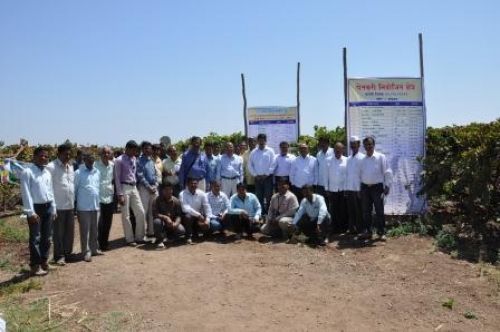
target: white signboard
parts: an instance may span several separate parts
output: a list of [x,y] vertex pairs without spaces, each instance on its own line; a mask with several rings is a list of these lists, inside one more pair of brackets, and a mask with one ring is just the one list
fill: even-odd
[[267,135],[267,145],[274,149],[275,153],[279,153],[279,143],[282,141],[293,142],[297,142],[298,138],[298,124],[297,107],[267,106],[269,107],[252,107],[247,109],[248,133],[249,136],[257,137],[258,134],[263,133]]
[[425,123],[425,112],[423,96],[422,82],[421,78],[376,78],[374,79],[348,79],[348,90],[347,136],[356,135],[362,139],[367,136],[374,136],[376,143],[375,149],[386,155],[393,172],[393,184],[386,200],[385,214],[414,214],[422,212],[425,202],[423,198],[416,195],[420,188],[420,175],[422,167],[418,159],[424,155]]

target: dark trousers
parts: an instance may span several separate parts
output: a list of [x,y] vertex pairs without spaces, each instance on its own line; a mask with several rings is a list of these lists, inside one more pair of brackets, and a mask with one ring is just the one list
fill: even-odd
[[113,215],[115,207],[115,204],[112,202],[107,204],[100,203],[100,215],[98,225],[98,241],[100,249],[107,250],[109,245],[109,235],[112,223]]
[[246,184],[247,190],[248,192],[256,194],[255,193],[255,184]]
[[191,215],[184,215],[182,218],[182,225],[184,226],[185,230],[186,238],[192,238],[193,236],[196,237],[199,235],[199,232],[207,233],[209,231],[209,227],[204,224],[202,225],[198,219],[198,218],[190,216]]
[[320,225],[320,233],[317,228],[318,222],[318,218],[311,218],[305,213],[298,221],[296,225],[297,229],[308,237],[314,241],[324,240],[327,235],[330,222],[328,215]]
[[272,175],[262,178],[255,178],[255,194],[260,202],[263,214],[266,214],[268,209],[273,192],[273,179]]
[[238,214],[230,214],[232,215],[227,215],[228,217],[227,221],[235,233],[240,234],[243,232],[247,233],[249,235],[253,234],[254,232],[258,231],[258,227],[255,223],[254,224],[250,218],[244,217]]
[[302,188],[297,187],[293,185],[292,184],[291,189],[292,193],[296,196],[299,204],[301,204],[300,203],[304,197],[302,193]]
[[385,231],[385,224],[383,194],[384,188],[382,183],[372,185],[368,185],[362,184],[361,187],[362,202],[363,220],[364,227],[363,231],[372,232],[372,210],[374,207],[376,215],[375,224],[377,230],[377,234],[382,235]]
[[362,216],[362,212],[361,193],[358,191],[345,191],[346,197],[347,211],[348,223],[350,231],[360,232],[363,228]]
[[57,210],[57,216],[56,220],[52,223],[53,231],[53,257],[55,261],[63,257],[68,257],[72,253],[74,240],[74,212],[73,208],[68,210]]
[[35,266],[47,262],[51,245],[52,227],[51,215],[49,211],[50,207],[50,203],[46,203],[44,204],[34,204],[34,208],[35,212],[40,218],[39,222],[33,224],[29,224],[29,239],[30,261],[30,266]]
[[166,236],[169,239],[174,239],[179,237],[185,234],[185,229],[183,225],[181,223],[176,229],[172,228],[166,227],[165,223],[160,219],[154,219],[153,224],[154,231],[154,235],[156,239],[156,243],[162,243]]
[[337,233],[343,233],[348,230],[347,209],[345,197],[344,195],[344,191],[337,192],[328,192],[328,197],[332,218],[332,232]]

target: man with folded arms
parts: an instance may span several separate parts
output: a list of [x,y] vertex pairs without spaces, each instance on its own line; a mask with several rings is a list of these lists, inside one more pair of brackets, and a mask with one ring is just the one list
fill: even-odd
[[84,166],[81,166],[75,173],[75,195],[77,203],[77,210],[79,225],[81,247],[81,251],[83,258],[86,262],[91,262],[93,256],[102,254],[98,248],[97,230],[98,216],[100,208],[99,201],[100,177],[100,172],[94,166],[94,156],[86,152],[83,155]]
[[51,173],[54,195],[55,203],[57,207],[57,217],[53,223],[53,242],[54,246],[53,253],[53,259],[56,264],[62,266],[66,264],[66,258],[67,260],[73,251],[74,235],[74,204],[75,200],[74,189],[74,167],[70,164],[71,152],[71,145],[67,144],[58,145],[58,157],[47,165],[47,170]]
[[245,232],[248,238],[252,240],[254,231],[259,229],[261,214],[261,206],[256,195],[247,192],[245,184],[239,183],[237,186],[237,193],[232,196],[230,200],[229,219],[236,235],[236,239],[241,239],[242,233]]
[[212,213],[210,205],[208,201],[207,194],[202,190],[198,188],[198,179],[188,178],[186,188],[179,195],[179,199],[181,203],[184,216],[182,221],[186,231],[186,240],[188,244],[193,244],[193,237],[198,239],[199,232],[207,233],[210,228],[210,217]]
[[302,188],[304,197],[301,202],[298,210],[293,219],[293,224],[296,230],[296,234],[304,233],[312,244],[324,245],[328,243],[327,234],[330,221],[330,216],[328,212],[324,197],[318,194],[314,194],[314,190],[312,185],[306,185]]
[[299,206],[296,196],[289,190],[289,184],[287,180],[282,178],[278,180],[278,192],[272,196],[266,222],[260,229],[264,235],[273,236],[279,236],[281,232],[283,238],[288,239],[292,225],[293,218]]
[[51,174],[46,168],[48,161],[48,150],[44,147],[36,147],[33,153],[33,164],[29,165],[22,173],[20,179],[22,200],[23,202],[23,212],[27,215],[27,219],[29,228],[29,240],[30,260],[31,274],[35,276],[42,276],[48,273],[49,267],[47,262],[50,248],[52,231],[52,223],[57,217]]
[[114,209],[115,209],[113,180],[114,170],[114,166],[112,150],[109,146],[106,146],[101,149],[100,159],[95,162],[95,167],[100,173],[100,187],[99,191],[100,197],[100,210],[98,226],[98,240],[100,249],[104,251],[108,250],[109,244],[109,235],[112,223]]
[[254,137],[248,137],[246,141],[242,141],[240,144],[240,155],[243,159],[244,179],[244,183],[246,184],[248,192],[255,193],[255,179],[251,174],[249,170],[249,163],[250,153],[255,149],[256,145],[256,141]]
[[384,199],[389,193],[389,189],[392,182],[392,171],[384,154],[375,151],[375,139],[370,136],[363,139],[363,144],[367,155],[362,159],[360,168],[361,190],[364,227],[362,238],[371,238],[372,234],[372,209],[375,208],[376,218],[376,227],[379,240],[385,240],[385,227],[384,204]]
[[154,231],[154,235],[156,239],[156,244],[158,248],[165,248],[164,242],[165,236],[168,242],[185,234],[185,230],[182,224],[182,219],[183,213],[181,203],[177,198],[173,196],[173,185],[168,182],[160,184],[160,195],[154,200],[153,205]]
[[236,193],[236,188],[237,184],[243,182],[243,158],[234,154],[234,145],[229,141],[226,145],[226,152],[221,156],[217,171],[217,181],[220,182],[221,187],[226,196],[229,197]]
[[[132,140],[127,142],[125,149],[125,153],[115,159],[115,166],[114,173],[117,195],[119,204],[122,205],[122,222],[126,241],[128,246],[135,246],[139,243],[144,243],[145,223],[145,214],[138,190],[136,186],[137,182],[136,174],[137,168],[137,160],[136,156],[139,146],[135,141]],[[132,209],[136,220],[135,227],[135,241],[130,218],[130,209]]]

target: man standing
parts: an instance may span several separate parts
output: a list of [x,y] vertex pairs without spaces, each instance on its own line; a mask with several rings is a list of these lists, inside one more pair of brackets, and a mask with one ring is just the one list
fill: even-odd
[[356,136],[350,136],[350,146],[352,154],[347,158],[346,173],[346,184],[345,189],[347,208],[349,230],[359,233],[362,228],[362,214],[361,195],[360,188],[361,184],[360,179],[360,172],[361,162],[365,155],[359,151],[360,145],[360,139]]
[[165,237],[167,237],[167,241],[173,240],[176,238],[185,234],[185,230],[182,224],[182,219],[183,213],[181,203],[177,198],[173,196],[173,187],[171,183],[165,181],[160,187],[160,195],[153,201],[154,232],[156,240],[156,246],[159,248],[165,248],[164,241]]
[[276,156],[274,175],[274,181],[277,187],[280,180],[290,181],[290,177],[291,167],[292,163],[295,158],[295,156],[289,153],[288,154],[289,146],[288,142],[284,141],[280,143],[280,154]]
[[191,145],[190,149],[183,154],[182,159],[181,166],[179,172],[179,179],[181,188],[185,188],[187,183],[187,178],[195,179],[199,189],[206,192],[206,179],[208,172],[208,161],[205,155],[200,152],[202,142],[201,137],[193,136],[190,140]]
[[379,240],[385,240],[385,229],[384,200],[385,196],[389,194],[389,189],[392,182],[392,171],[389,166],[386,158],[384,154],[375,151],[375,139],[372,137],[367,137],[362,141],[367,155],[362,160],[360,170],[361,188],[362,204],[364,227],[363,228],[364,233],[363,237],[371,238],[372,232],[372,209],[375,208],[377,233]]
[[328,212],[324,197],[318,194],[314,194],[314,188],[310,185],[305,185],[303,188],[303,194],[304,198],[301,202],[298,210],[293,219],[293,224],[296,229],[296,234],[301,232],[308,236],[311,242],[314,244],[324,245],[328,243],[327,234],[328,228],[330,221],[330,216]]
[[278,180],[278,192],[272,196],[266,222],[260,229],[263,234],[270,236],[277,236],[280,232],[283,238],[288,239],[292,225],[293,218],[299,206],[297,198],[293,193],[289,191],[289,182],[282,178]]
[[157,182],[158,185],[162,183],[163,163],[161,158],[162,152],[162,146],[159,144],[153,144],[153,149],[152,158],[155,165],[156,174]]
[[79,225],[81,248],[81,252],[83,259],[87,262],[91,262],[93,256],[101,254],[98,248],[97,230],[98,216],[100,207],[99,203],[100,173],[94,166],[94,157],[88,153],[83,153],[84,166],[79,168],[75,173],[75,195],[77,203],[77,209]]
[[98,226],[98,238],[99,248],[104,251],[108,250],[109,244],[109,235],[112,223],[114,208],[115,210],[114,195],[114,188],[113,184],[114,166],[112,151],[110,147],[106,146],[101,149],[100,160],[97,160],[94,167],[99,171],[100,175],[99,199],[100,205],[100,210]]
[[243,158],[244,178],[244,182],[249,192],[255,193],[255,180],[249,170],[249,163],[250,153],[255,149],[256,145],[256,141],[254,137],[248,137],[247,139],[248,145],[244,140],[240,145],[240,154]]
[[330,142],[328,137],[323,136],[318,138],[318,143],[317,164],[318,180],[316,192],[321,195],[325,196],[328,183],[328,170],[327,159],[333,156],[333,149],[329,147]]
[[163,178],[162,182],[171,184],[173,188],[173,195],[177,197],[181,191],[181,187],[180,187],[178,174],[180,170],[181,160],[178,156],[176,148],[173,144],[167,147],[167,157],[163,161]]
[[217,170],[219,166],[220,160],[221,159],[213,154],[213,149],[215,144],[211,142],[205,142],[204,151],[205,149],[205,155],[207,160],[208,166],[206,178],[206,192],[210,191],[210,184],[217,179]]
[[[136,156],[139,145],[132,140],[127,142],[125,149],[125,153],[115,159],[114,175],[117,194],[119,204],[122,205],[122,222],[126,241],[128,246],[135,246],[139,243],[144,243],[145,214],[138,190],[136,186],[137,182],[136,174],[137,168],[137,160]],[[130,218],[130,209],[132,209],[136,220],[135,227],[135,241]]]
[[210,217],[212,214],[211,208],[206,193],[198,187],[198,179],[188,178],[186,188],[179,195],[179,199],[181,203],[184,214],[183,222],[186,232],[186,239],[188,244],[193,244],[192,238],[198,238],[199,232],[201,231],[205,233],[209,231],[210,225]]
[[217,181],[219,181],[223,192],[229,197],[236,193],[236,188],[237,184],[243,182],[243,158],[234,154],[234,148],[232,143],[228,142],[226,145],[226,152],[221,156],[217,171]]
[[54,246],[53,253],[53,259],[56,264],[62,266],[66,264],[66,258],[67,260],[73,251],[74,233],[74,203],[75,199],[74,190],[74,167],[70,164],[71,152],[71,145],[67,144],[58,145],[58,157],[47,165],[46,169],[51,173],[55,203],[57,207],[57,217],[53,223],[53,242]]
[[275,154],[272,148],[268,147],[266,144],[267,140],[267,136],[261,133],[257,137],[258,147],[251,152],[250,154],[248,167],[251,174],[255,179],[255,193],[259,201],[262,208],[267,212],[267,211],[273,191],[273,179],[272,174],[274,173],[275,165]]
[[229,209],[229,200],[225,193],[221,191],[221,184],[215,180],[211,185],[211,191],[207,195],[208,201],[210,205],[212,213],[210,217],[210,231],[215,232],[220,231],[221,235],[225,235],[224,229],[227,223],[227,213]]
[[346,205],[344,193],[346,174],[347,158],[343,156],[344,146],[341,142],[337,142],[334,147],[334,156],[327,158],[327,173],[328,177],[327,186],[327,193],[330,205],[333,225],[333,233],[345,233],[348,229]]
[[141,144],[142,154],[138,159],[137,170],[137,185],[139,193],[145,214],[146,224],[146,236],[149,240],[154,236],[152,208],[154,199],[158,196],[157,186],[158,186],[155,163],[152,157],[153,152],[153,148],[151,143],[147,141],[143,141]]
[[304,143],[299,143],[299,156],[295,158],[292,164],[290,174],[290,181],[292,185],[292,191],[296,196],[299,202],[303,199],[302,191],[302,187],[306,185],[310,185],[315,186],[317,183],[317,163],[316,158],[310,155],[308,146]]
[[46,148],[40,146],[34,149],[34,163],[28,166],[21,174],[21,192],[23,204],[23,212],[27,215],[27,219],[29,228],[29,240],[30,260],[31,274],[37,276],[47,275],[49,267],[47,262],[50,248],[50,240],[52,233],[52,222],[57,216],[51,174],[46,168],[48,161],[48,152]]
[[230,200],[230,207],[229,211],[230,219],[230,223],[235,231],[237,240],[241,239],[243,231],[246,232],[248,238],[253,240],[253,232],[259,229],[260,218],[262,209],[258,199],[254,194],[247,192],[245,184],[239,183],[237,186],[237,194],[233,195]]

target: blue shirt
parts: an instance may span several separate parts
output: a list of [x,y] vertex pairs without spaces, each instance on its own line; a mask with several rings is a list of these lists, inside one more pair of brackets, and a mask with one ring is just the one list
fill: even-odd
[[221,178],[238,178],[239,182],[243,182],[244,173],[243,172],[243,159],[239,156],[233,154],[230,158],[227,154],[221,155],[219,166],[217,172],[217,179],[219,182]]
[[219,166],[220,162],[220,158],[212,155],[210,157],[206,156],[208,164],[208,170],[207,174],[206,179],[209,183],[217,179],[217,170]]
[[248,213],[249,217],[256,220],[260,218],[261,214],[261,206],[257,198],[254,194],[247,192],[244,201],[236,194],[233,195],[230,200],[230,205],[229,214],[240,214],[243,210]]
[[138,184],[145,186],[146,188],[157,187],[157,181],[155,163],[152,158],[144,155],[141,155],[138,160],[137,167],[137,171],[136,175]]
[[317,224],[322,224],[325,218],[330,216],[328,212],[324,197],[318,194],[314,194],[311,202],[304,197],[301,203],[298,210],[293,220],[293,223],[295,226],[305,213],[308,215],[310,219],[317,219]]
[[100,209],[99,201],[100,197],[99,193],[100,191],[100,172],[94,167],[90,170],[85,166],[79,168],[75,173],[75,196],[77,203],[77,211],[99,211]]
[[192,150],[188,150],[188,151],[184,153],[182,157],[181,166],[179,172],[179,182],[184,188],[189,177],[197,179],[204,179],[207,177],[208,169],[208,161],[206,155],[201,153],[197,153]]

